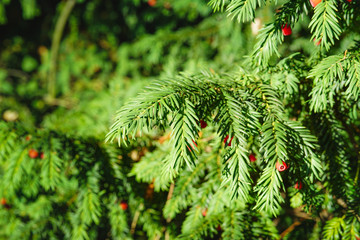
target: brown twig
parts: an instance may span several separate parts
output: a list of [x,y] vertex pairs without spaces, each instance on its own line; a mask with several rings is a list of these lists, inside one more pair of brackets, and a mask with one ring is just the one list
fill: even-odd
[[169,191],[167,197],[167,201],[169,201],[172,197],[175,185],[173,182],[170,186]]
[[27,73],[17,69],[6,69],[8,74],[8,75],[16,77],[23,79],[29,79],[30,77],[28,73],[27,75]]
[[77,103],[75,101],[67,99],[64,99],[56,98],[47,97],[44,99],[46,103],[52,106],[60,106],[69,109],[73,108]]
[[299,220],[297,220],[286,229],[280,234],[280,239],[282,239],[291,232],[296,228],[294,227],[301,225],[301,224],[305,219],[303,218]]
[[78,194],[74,194],[71,198],[72,199],[68,200],[66,204],[68,205],[66,206],[70,206],[76,199]]
[[[167,197],[167,201],[168,201],[172,198],[175,185],[174,183],[171,183]],[[169,240],[170,239],[170,235],[168,230],[165,226],[165,240]],[[166,220],[167,223],[170,223],[171,222],[171,218],[169,216]]]
[[143,204],[141,203],[135,213],[131,224],[131,228],[130,233],[133,235],[135,232],[136,227],[140,214],[140,210],[143,206]]
[[167,135],[160,137],[158,141],[159,141],[160,144],[163,144],[165,141],[170,139],[171,133],[170,131]]

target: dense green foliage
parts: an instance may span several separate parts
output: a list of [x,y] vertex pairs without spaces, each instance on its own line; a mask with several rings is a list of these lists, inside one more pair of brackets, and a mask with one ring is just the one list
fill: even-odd
[[[244,0],[159,0],[155,1],[135,0],[112,1],[86,0],[42,1],[38,0],[0,0],[0,182],[0,239],[291,239],[357,239],[360,234],[360,200],[359,196],[360,150],[359,94],[360,90],[360,0],[322,0],[314,9],[308,0],[284,1]],[[285,37],[282,27],[291,26],[292,34]]]

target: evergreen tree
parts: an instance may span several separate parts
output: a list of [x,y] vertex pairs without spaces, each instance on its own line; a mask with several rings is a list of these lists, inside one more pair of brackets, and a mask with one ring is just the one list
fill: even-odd
[[[120,32],[138,32],[142,38],[122,39],[121,46],[117,49],[116,33],[107,35],[104,52],[91,47],[92,41],[81,40],[89,49],[78,50],[78,27],[82,21],[69,17],[70,31],[58,49],[40,49],[44,70],[33,72],[32,57],[25,61],[23,69],[28,69],[33,79],[44,79],[38,85],[43,93],[31,97],[35,110],[23,103],[28,97],[26,91],[32,89],[30,82],[23,90],[14,87],[19,80],[13,80],[10,70],[0,71],[3,117],[7,122],[0,122],[0,239],[281,239],[358,239],[360,235],[360,200],[359,196],[360,148],[359,96],[360,84],[359,0],[306,0],[286,1],[240,0],[209,0],[208,5],[201,1],[159,1],[124,1],[124,6],[106,7],[107,11],[118,12],[128,21]],[[141,12],[155,21],[173,15],[161,30],[150,30],[146,22],[135,24],[129,20]],[[76,1],[68,0],[58,10],[59,19],[68,11],[80,15],[76,3],[91,9],[99,5],[98,1]],[[145,83],[150,76],[150,83],[129,101],[125,102],[129,93]],[[89,35],[95,40],[108,25],[105,21]],[[119,107],[104,143],[103,139],[109,123],[109,113],[113,113]],[[95,12],[87,12],[83,24],[93,24],[90,16],[97,17]],[[36,1],[22,1],[24,10],[35,6]],[[72,86],[71,77],[80,78],[84,78],[77,88]],[[116,60],[109,64],[98,61],[108,55]],[[29,18],[41,13],[28,10],[22,13]],[[27,118],[30,110],[46,117]],[[127,86],[128,79],[139,79],[131,88]],[[11,1],[2,1],[0,5],[0,14],[5,7]],[[8,65],[11,58],[5,53],[1,57]],[[77,63],[80,55],[90,62]],[[22,121],[14,122],[18,111]],[[16,113],[6,110],[10,106],[16,109]],[[258,22],[265,25],[257,32]],[[0,16],[0,24],[8,19]],[[160,13],[151,13],[158,7]]]

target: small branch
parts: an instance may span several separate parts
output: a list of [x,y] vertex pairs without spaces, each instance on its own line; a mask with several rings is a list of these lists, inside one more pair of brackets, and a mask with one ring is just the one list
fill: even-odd
[[292,224],[285,230],[280,234],[280,239],[282,239],[287,235],[294,230],[296,226],[301,225],[301,223],[306,219],[301,219],[298,221],[296,221]]
[[354,180],[354,185],[356,185],[357,184],[360,171],[360,159],[359,157],[357,163],[357,167],[356,174]]
[[69,99],[52,98],[45,98],[45,102],[51,106],[60,106],[69,109],[74,108],[72,107],[76,106],[77,102],[74,101]]
[[70,206],[76,199],[78,194],[74,194],[71,198],[72,199],[68,200],[66,204],[68,205],[66,206]]
[[160,144],[164,144],[163,143],[171,138],[171,133],[170,131],[167,135],[160,137],[158,141],[159,141]]
[[[175,185],[173,182],[170,186],[167,198],[167,202],[168,201],[172,198]],[[169,229],[165,228],[165,240],[169,240],[170,239],[170,235],[168,230]],[[170,223],[171,222],[171,218],[169,216],[166,220],[167,223]]]
[[50,66],[48,80],[48,94],[50,99],[54,99],[56,95],[56,80],[57,60],[59,48],[59,47],[63,31],[68,18],[74,6],[75,6],[76,0],[67,0],[63,9],[62,10],[58,20],[57,20],[52,40]]
[[140,214],[140,209],[142,208],[143,204],[140,204],[134,215],[131,225],[131,228],[130,233],[133,235],[135,232],[136,227]]
[[8,74],[8,75],[20,78],[21,79],[29,79],[30,77],[28,73],[27,75],[27,73],[17,69],[6,69]]
[[313,218],[309,213],[303,212],[301,209],[304,207],[300,207],[296,208],[291,210],[293,211],[289,212],[290,213],[296,217],[303,219],[305,219],[310,220],[310,219],[318,221],[320,219]]
[[170,186],[167,198],[167,201],[169,201],[172,197],[175,185],[173,182]]
[[[339,205],[345,209],[347,209],[348,208],[346,203],[344,202],[345,201],[339,198],[336,198],[336,200]],[[335,199],[335,196],[334,197]]]
[[[160,240],[162,234],[157,234],[154,238],[153,240]],[[163,227],[162,230],[162,232],[165,231],[165,227]]]

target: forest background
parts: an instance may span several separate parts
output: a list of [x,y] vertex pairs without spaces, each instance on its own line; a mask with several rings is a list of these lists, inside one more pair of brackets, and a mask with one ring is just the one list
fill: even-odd
[[[137,0],[105,1],[101,0],[0,0],[0,199],[0,239],[310,239],[358,239],[360,226],[358,188],[359,146],[358,125],[360,76],[359,51],[359,1],[316,1],[293,1]],[[295,147],[278,157],[278,162],[294,157],[287,176],[278,174],[273,193],[261,189],[268,179],[262,172],[271,164],[271,142],[264,143],[264,133],[278,122],[267,125],[268,118],[251,108],[246,112],[249,140],[243,153],[247,160],[251,178],[260,185],[253,192],[239,182],[232,181],[221,184],[227,173],[247,178],[227,163],[238,154],[233,152],[242,140],[238,126],[212,113],[209,105],[197,95],[203,90],[202,82],[216,85],[212,94],[221,96],[219,86],[233,88],[241,77],[252,84],[262,78],[266,98],[270,98],[269,106],[252,99],[267,111],[284,112],[288,120],[301,123],[309,129],[289,137],[282,146]],[[186,144],[189,156],[200,150],[197,160],[186,156],[182,166],[176,161],[171,168],[163,163],[173,149],[171,132],[158,112],[152,117],[150,112],[135,130],[151,128],[142,134],[122,126],[118,116],[120,108],[129,112],[147,101],[153,101],[174,111],[169,103],[149,98],[144,100],[138,97],[148,85],[153,96],[165,89],[183,88],[191,93],[196,104],[185,99],[181,104],[195,105],[203,110],[196,110],[197,133]],[[214,109],[228,101],[230,108],[238,103],[224,93],[224,99],[214,105]],[[300,125],[284,121],[281,128],[303,129]],[[119,129],[137,139],[121,145],[114,143],[128,140]],[[317,156],[303,162],[297,161],[309,155]],[[135,103],[129,99],[139,99],[133,109],[125,107]],[[323,76],[330,80],[319,87]],[[223,189],[224,185],[231,185],[231,193]],[[192,161],[196,164],[194,169],[185,165]],[[152,129],[153,119],[161,127]],[[331,19],[320,22],[324,15]],[[338,68],[329,70],[333,64]]]

